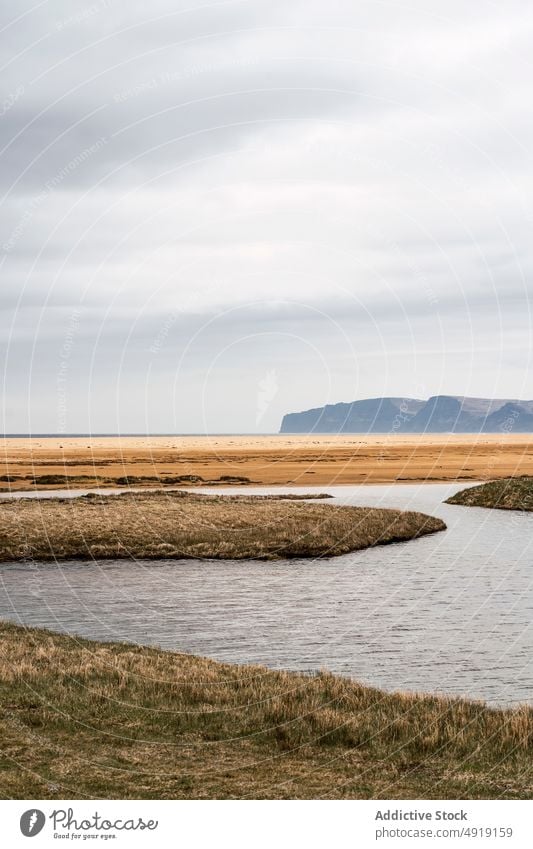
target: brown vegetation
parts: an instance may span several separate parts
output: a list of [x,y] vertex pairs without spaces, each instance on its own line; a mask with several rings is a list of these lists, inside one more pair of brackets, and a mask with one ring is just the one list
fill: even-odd
[[445,529],[443,521],[419,513],[307,503],[292,497],[208,496],[179,491],[155,492],[105,496],[95,494],[73,499],[54,498],[45,500],[20,499],[0,502],[0,562],[25,559],[58,560],[81,558],[136,558],[155,559],[168,558],[261,559],[332,556],[371,546],[407,540]]
[[210,798],[533,799],[533,709],[491,710],[481,703],[405,694],[389,694],[325,673],[314,676],[269,670],[254,666],[230,666],[201,658],[123,644],[106,644],[0,623],[0,693],[1,715],[0,795],[4,798]]
[[533,478],[523,477],[496,481],[463,490],[447,500],[447,504],[527,512],[533,511]]

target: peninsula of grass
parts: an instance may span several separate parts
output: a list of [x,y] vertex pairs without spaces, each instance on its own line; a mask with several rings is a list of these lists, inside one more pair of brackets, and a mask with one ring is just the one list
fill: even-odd
[[250,666],[231,666],[202,658],[120,643],[101,643],[0,622],[0,793],[2,798],[223,799],[231,798],[514,799],[533,799],[533,707],[496,711],[479,702],[404,694],[388,694],[330,674],[305,675]]
[[179,491],[106,495],[91,494],[80,498],[22,499],[0,502],[0,562],[27,560],[58,561],[73,559],[162,559],[177,558],[236,559],[317,558],[338,555],[372,546],[408,540],[445,529],[441,520],[419,513],[310,503],[287,496],[238,496],[202,495]]
[[533,478],[529,477],[520,478],[508,478],[487,483],[464,490],[449,498],[445,503],[457,505],[490,508],[494,509],[533,512]]

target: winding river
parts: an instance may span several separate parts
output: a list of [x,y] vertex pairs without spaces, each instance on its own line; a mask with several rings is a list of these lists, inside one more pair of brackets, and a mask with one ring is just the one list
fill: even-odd
[[442,517],[449,527],[446,532],[412,542],[376,548],[323,561],[237,562],[166,561],[152,562],[112,561],[34,565],[8,564],[0,566],[0,618],[104,640],[125,640],[204,655],[229,662],[265,664],[270,667],[304,670],[327,669],[388,690],[405,690],[470,696],[499,706],[533,701],[533,515],[444,505],[443,501],[463,486],[426,483],[422,485],[354,486],[320,488],[334,495],[336,503],[416,509]]

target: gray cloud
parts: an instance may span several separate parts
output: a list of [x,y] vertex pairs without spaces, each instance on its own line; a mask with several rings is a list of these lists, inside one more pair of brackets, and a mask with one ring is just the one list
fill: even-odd
[[529,55],[533,10],[518,0],[505,5],[413,0],[409,8],[392,3],[309,0],[291,3],[254,0],[177,6],[165,0],[124,5],[108,0],[20,5],[16,13],[3,9],[0,173],[2,177],[0,325],[4,341],[4,426],[7,431],[57,430],[57,376],[63,345],[75,322],[65,389],[70,429],[130,430],[254,430],[257,425],[256,388],[276,369],[276,395],[261,415],[260,429],[274,428],[285,409],[368,395],[448,391],[463,394],[530,396],[530,289],[533,180],[529,163],[533,135],[527,107],[532,78]]

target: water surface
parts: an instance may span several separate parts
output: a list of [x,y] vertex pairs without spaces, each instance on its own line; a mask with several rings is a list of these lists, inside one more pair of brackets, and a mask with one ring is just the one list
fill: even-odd
[[335,503],[417,509],[442,517],[449,531],[416,541],[358,552],[327,560],[296,560],[271,563],[244,561],[75,562],[37,565],[8,564],[0,567],[0,618],[100,639],[126,640],[210,656],[223,661],[262,663],[274,668],[309,670],[325,668],[389,690],[399,689],[454,694],[486,699],[493,704],[533,703],[533,614],[532,569],[533,515],[444,505],[442,501],[462,486],[446,484],[320,487],[335,495]]

